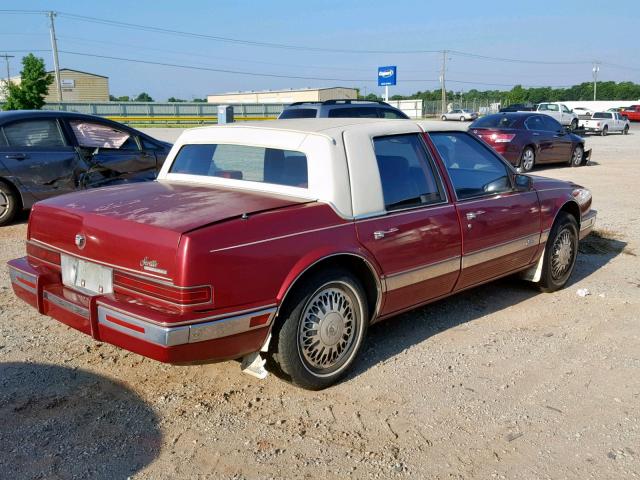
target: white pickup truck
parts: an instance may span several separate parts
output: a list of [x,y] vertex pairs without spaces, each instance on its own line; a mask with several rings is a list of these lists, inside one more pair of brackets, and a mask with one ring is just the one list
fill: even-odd
[[629,120],[617,112],[595,112],[590,119],[582,120],[580,122],[580,126],[584,129],[585,133],[597,133],[604,136],[611,132],[619,132],[626,135],[628,133],[630,126]]
[[556,102],[551,103],[540,103],[537,108],[537,112],[551,116],[564,126],[568,127],[572,131],[578,129],[579,120],[578,115],[575,113],[564,104]]

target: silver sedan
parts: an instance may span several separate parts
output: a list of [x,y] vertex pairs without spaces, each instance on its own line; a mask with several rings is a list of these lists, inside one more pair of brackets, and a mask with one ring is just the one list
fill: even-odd
[[472,121],[478,118],[478,114],[467,109],[455,109],[451,111],[442,114],[441,118],[443,121],[450,120],[468,121]]

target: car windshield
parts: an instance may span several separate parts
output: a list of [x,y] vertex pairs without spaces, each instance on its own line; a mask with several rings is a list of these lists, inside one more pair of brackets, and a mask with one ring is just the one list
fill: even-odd
[[477,120],[472,124],[470,128],[514,128],[518,119],[511,116],[503,115],[490,115],[485,117],[484,117]]
[[592,118],[597,119],[603,119],[607,118],[609,119],[613,118],[613,117],[612,113],[601,112],[597,112],[592,115]]
[[221,144],[192,144],[183,146],[178,153],[170,169],[170,173],[215,177],[237,180],[241,180],[303,188],[307,188],[308,183],[307,159],[304,153],[287,150],[243,145]]
[[311,108],[301,108],[299,109],[294,108],[290,109],[285,109],[278,118],[283,119],[287,119],[308,118],[315,118],[317,114],[317,109]]

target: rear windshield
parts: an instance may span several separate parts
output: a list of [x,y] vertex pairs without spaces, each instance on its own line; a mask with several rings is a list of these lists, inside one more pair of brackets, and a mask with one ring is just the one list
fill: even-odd
[[540,104],[538,108],[539,111],[559,111],[559,109],[558,105],[552,104]]
[[295,151],[242,145],[220,144],[194,144],[183,146],[178,153],[170,169],[170,173],[175,173],[223,178],[281,185],[303,188],[308,188],[307,158],[304,153]]
[[281,119],[286,119],[307,118],[315,118],[317,114],[317,109],[309,108],[303,108],[297,109],[288,109],[283,111],[279,117]]
[[491,115],[484,117],[477,120],[472,124],[471,128],[514,128],[517,122],[517,118],[512,117],[505,115]]
[[608,118],[609,119],[613,118],[613,114],[611,113],[601,112],[597,112],[592,115],[593,120],[594,119],[604,119]]

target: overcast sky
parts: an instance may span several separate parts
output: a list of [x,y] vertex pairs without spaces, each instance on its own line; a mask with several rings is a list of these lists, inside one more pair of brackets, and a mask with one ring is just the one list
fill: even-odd
[[[640,81],[640,42],[637,37],[640,14],[640,0],[596,1],[460,1],[450,2],[357,0],[293,1],[239,1],[183,0],[179,2],[112,0],[102,2],[37,0],[28,2],[3,2],[1,7],[59,11],[63,13],[235,39],[326,49],[384,51],[453,50],[486,56],[560,63],[550,64],[508,62],[468,57],[453,53],[447,56],[448,90],[510,88],[491,84],[512,84],[565,86],[592,80],[592,60],[607,62],[600,67],[599,80]],[[350,86],[381,94],[382,89],[376,86],[376,66],[397,65],[399,85],[391,88],[391,95],[437,88],[442,55],[437,53],[368,53],[328,52],[248,45],[109,25],[60,15],[56,20],[61,66],[109,76],[112,95],[133,95],[145,90],[161,102],[171,96],[188,99],[219,92],[307,87]],[[0,14],[0,51],[51,49],[46,15]],[[187,69],[76,55],[64,52],[73,52],[260,74],[307,77],[315,79],[277,78]],[[18,72],[20,52],[12,52],[12,75]],[[51,52],[36,52],[52,68]]]

